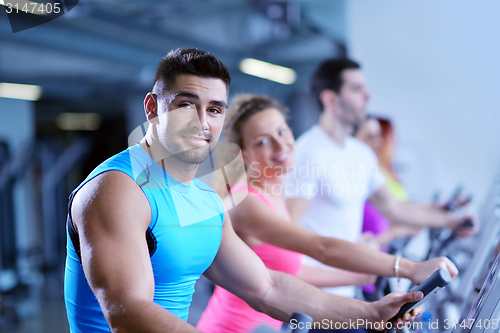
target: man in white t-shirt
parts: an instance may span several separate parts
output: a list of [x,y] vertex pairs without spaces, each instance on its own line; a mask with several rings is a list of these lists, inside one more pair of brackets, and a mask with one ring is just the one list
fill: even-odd
[[[366,88],[364,75],[356,62],[346,59],[330,59],[320,65],[313,76],[312,83],[312,90],[322,108],[319,123],[300,136],[296,143],[295,156],[295,169],[287,175],[285,185],[288,205],[294,221],[298,221],[305,228],[324,236],[335,237],[354,242],[358,241],[362,231],[363,211],[364,204],[367,199],[392,222],[414,225],[436,227],[456,227],[472,217],[464,216],[459,218],[453,214],[434,207],[417,205],[396,200],[385,185],[385,179],[378,166],[378,162],[374,153],[366,144],[351,136],[354,127],[366,117],[366,105],[370,96]],[[355,287],[323,288],[332,293],[349,297],[355,297]],[[304,265],[327,268],[328,267],[311,258],[305,256]],[[464,236],[476,230],[473,228],[459,231],[459,236]]]

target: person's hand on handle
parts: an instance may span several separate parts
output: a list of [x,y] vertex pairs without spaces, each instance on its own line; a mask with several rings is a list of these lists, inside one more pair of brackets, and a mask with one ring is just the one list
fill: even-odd
[[465,207],[472,201],[472,197],[471,195],[467,196],[459,195],[455,197],[449,202],[441,204],[435,204],[434,206],[441,209],[446,210],[457,210]]
[[[388,321],[399,312],[400,309],[404,304],[420,300],[423,296],[423,292],[411,292],[407,293],[397,292],[393,292],[378,301],[371,303],[375,308],[376,313],[378,313],[377,322],[385,324],[383,326],[373,325],[373,328],[379,327],[384,329],[387,328],[391,328],[391,325],[387,326]],[[421,314],[421,307],[419,306],[412,310],[411,313],[405,313],[402,318],[398,318],[392,323],[392,327],[396,326],[397,327],[403,327],[408,322],[415,320],[415,317]]]
[[456,267],[448,258],[444,257],[438,257],[422,262],[416,262],[413,267],[413,271],[410,276],[410,280],[416,284],[419,284],[423,282],[437,270],[441,268],[447,271],[450,275],[452,279],[455,278],[458,273],[458,269]]
[[450,226],[453,230],[456,237],[463,238],[473,235],[477,233],[479,229],[479,224],[476,216],[470,215],[465,215],[458,218],[453,221]]
[[473,197],[472,195],[466,196],[459,195],[456,199],[455,198],[454,204],[456,208],[462,208],[466,206],[471,202]]

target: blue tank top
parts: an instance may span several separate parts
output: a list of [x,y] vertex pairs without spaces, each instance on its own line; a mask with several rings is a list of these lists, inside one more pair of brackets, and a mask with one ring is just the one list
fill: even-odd
[[[211,265],[219,248],[222,235],[222,225],[224,217],[224,209],[221,200],[211,188],[196,178],[188,185],[178,181],[165,172],[163,168],[153,160],[141,146],[137,144],[103,162],[72,192],[69,198],[69,208],[77,191],[90,180],[103,172],[114,170],[123,172],[136,181],[148,199],[151,209],[151,221],[145,234],[148,244],[155,282],[154,302],[160,305],[183,320],[187,320],[195,283],[203,272]],[[64,286],[65,300],[69,324],[72,333],[89,332],[110,332],[109,328],[95,296],[86,280],[80,260],[80,252],[78,236],[73,226],[70,213],[68,214],[67,233],[67,253]]]

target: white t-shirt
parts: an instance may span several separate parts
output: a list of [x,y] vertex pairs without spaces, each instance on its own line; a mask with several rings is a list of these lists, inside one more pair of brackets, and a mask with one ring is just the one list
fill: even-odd
[[[322,236],[333,237],[353,242],[358,240],[362,232],[363,210],[366,200],[385,185],[385,179],[379,168],[378,161],[372,149],[358,139],[351,137],[347,137],[343,147],[339,146],[320,126],[316,125],[299,137],[296,144],[295,153],[295,169],[289,172],[285,180],[285,192],[287,197],[298,197],[310,199],[310,205],[301,218],[300,222],[301,226]],[[334,294],[350,297],[355,297],[355,287],[347,287],[323,288],[324,290]],[[326,268],[332,268],[304,255],[303,263],[308,266]]]

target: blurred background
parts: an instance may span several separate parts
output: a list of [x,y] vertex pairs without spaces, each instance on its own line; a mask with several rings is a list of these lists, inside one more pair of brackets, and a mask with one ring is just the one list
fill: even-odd
[[[230,97],[239,92],[252,92],[276,97],[291,109],[290,125],[297,137],[317,121],[319,109],[309,94],[309,79],[318,63],[329,57],[348,56],[361,63],[372,96],[368,111],[393,119],[397,138],[395,165],[413,200],[428,202],[438,190],[445,198],[460,184],[473,196],[472,210],[478,209],[485,200],[492,182],[500,167],[500,84],[500,2],[493,0],[472,1],[462,0],[387,0],[381,1],[359,0],[85,0],[78,3],[63,15],[47,23],[14,33],[9,18],[0,2],[0,332],[68,332],[62,295],[66,237],[65,228],[68,195],[99,162],[128,147],[129,134],[145,121],[142,104],[144,96],[150,90],[158,61],[170,50],[179,47],[197,47],[211,52],[228,66],[233,80]],[[253,59],[280,66],[279,70],[262,68]],[[264,71],[268,78],[254,76]]]

